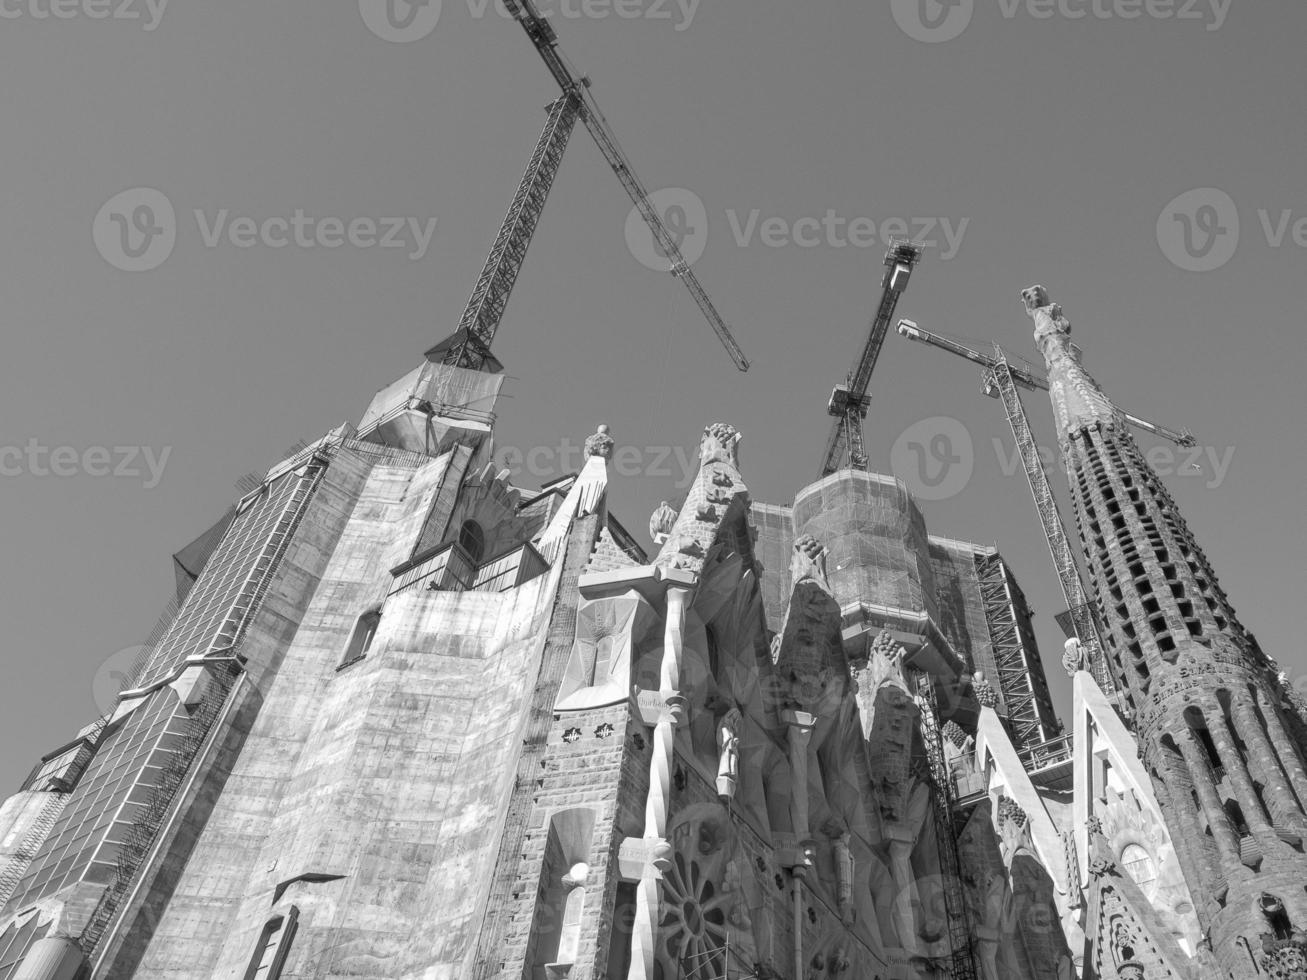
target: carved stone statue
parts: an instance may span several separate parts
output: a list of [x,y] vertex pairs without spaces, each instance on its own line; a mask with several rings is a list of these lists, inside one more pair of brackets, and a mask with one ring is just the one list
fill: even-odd
[[594,456],[600,457],[606,460],[611,459],[614,446],[614,441],[609,434],[609,425],[600,423],[595,434],[587,438],[584,445],[584,452],[587,459]]
[[664,499],[650,517],[649,530],[651,538],[656,545],[661,545],[667,541],[678,517],[677,513]]
[[739,747],[742,718],[739,708],[732,708],[718,723],[718,735],[719,765],[716,783],[719,796],[730,798],[735,797],[739,771]]

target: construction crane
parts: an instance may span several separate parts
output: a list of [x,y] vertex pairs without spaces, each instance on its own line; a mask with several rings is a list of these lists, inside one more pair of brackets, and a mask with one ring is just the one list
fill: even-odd
[[491,359],[489,350],[576,122],[579,116],[651,231],[659,248],[669,261],[669,271],[682,281],[741,372],[748,370],[750,363],[683,255],[675,237],[666,226],[589,91],[589,80],[576,74],[558,50],[556,33],[536,9],[533,0],[505,0],[506,8],[523,27],[564,94],[550,106],[548,118],[515,197],[467,305],[455,337],[440,346],[441,360],[479,368]]
[[[1096,620],[1079,573],[1079,568],[1017,388],[1048,391],[1048,380],[1033,372],[1012,365],[1005,350],[995,343],[992,353],[985,353],[956,340],[921,329],[915,322],[906,319],[898,321],[897,332],[904,337],[951,352],[983,367],[982,391],[987,395],[1001,400],[1021,457],[1068,610],[1066,614],[1071,633],[1078,639],[1101,689],[1110,696],[1115,692],[1115,685],[1107,665]],[[1186,447],[1193,446],[1196,439],[1187,431],[1177,431],[1123,412],[1132,425]]]
[[844,384],[835,386],[828,404],[828,413],[835,417],[827,443],[821,476],[829,475],[846,464],[855,469],[866,469],[868,464],[863,438],[862,424],[870,404],[869,383],[898,303],[923,252],[923,246],[914,242],[893,240],[884,260],[887,270],[882,281],[882,296],[859,361]]

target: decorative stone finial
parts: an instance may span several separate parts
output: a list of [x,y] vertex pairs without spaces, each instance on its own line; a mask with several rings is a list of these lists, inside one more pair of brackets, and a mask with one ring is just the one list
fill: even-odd
[[794,586],[806,581],[812,581],[828,592],[829,588],[826,572],[826,548],[813,536],[805,534],[800,536],[794,543],[791,564],[791,581]]
[[655,545],[662,545],[667,541],[678,517],[677,512],[664,500],[651,516],[649,523],[649,533]]
[[1018,828],[1024,828],[1028,821],[1028,816],[1023,808],[1013,799],[1003,795],[998,802],[998,811],[1000,824],[1006,822],[1012,823]]
[[945,723],[941,730],[942,735],[947,739],[955,746],[960,749],[964,747],[969,737],[963,729],[955,722],[951,721]]
[[998,694],[994,687],[985,677],[983,672],[977,671],[973,677],[973,683],[972,688],[974,696],[983,708],[996,709],[998,704]]
[[1070,638],[1065,642],[1062,663],[1068,674],[1073,677],[1080,671],[1085,669],[1085,660],[1083,648],[1081,642],[1078,638]]
[[609,425],[600,423],[595,434],[587,438],[584,445],[584,450],[586,458],[597,456],[605,460],[611,459],[614,445],[614,441],[609,434]]
[[715,422],[705,428],[700,447],[700,461],[703,466],[715,462],[726,463],[738,469],[738,444],[741,438],[740,432],[734,427],[725,423]]

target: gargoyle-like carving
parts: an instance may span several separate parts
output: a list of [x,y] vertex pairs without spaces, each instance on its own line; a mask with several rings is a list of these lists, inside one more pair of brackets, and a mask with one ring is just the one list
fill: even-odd
[[705,555],[705,551],[701,543],[694,537],[690,535],[679,535],[674,542],[676,552],[681,555],[696,558],[701,558]]
[[1101,856],[1097,856],[1090,860],[1088,868],[1091,878],[1099,878],[1107,875],[1116,873],[1116,866],[1114,862],[1107,858]]
[[738,444],[742,436],[735,427],[725,423],[715,422],[705,428],[700,447],[700,465],[707,465],[714,462],[726,463],[738,470]]
[[586,458],[597,456],[606,460],[611,459],[614,446],[614,441],[609,434],[609,425],[600,423],[595,434],[587,438],[584,445],[584,450]]

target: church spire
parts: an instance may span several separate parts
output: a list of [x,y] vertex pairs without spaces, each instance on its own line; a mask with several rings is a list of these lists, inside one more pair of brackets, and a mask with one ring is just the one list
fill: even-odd
[[[1302,750],[1289,733],[1273,666],[1239,622],[1210,565],[1170,495],[1137,446],[1125,420],[1081,364],[1079,349],[1070,343],[1070,323],[1041,286],[1022,293],[1048,368],[1051,395],[1082,547],[1103,631],[1106,657],[1180,859],[1200,923],[1207,934],[1222,976],[1247,976],[1249,951],[1273,944],[1261,958],[1262,971],[1275,975],[1281,933],[1294,933],[1292,955],[1307,955],[1307,855],[1307,777]],[[1284,912],[1279,919],[1267,914],[1268,902]]]

